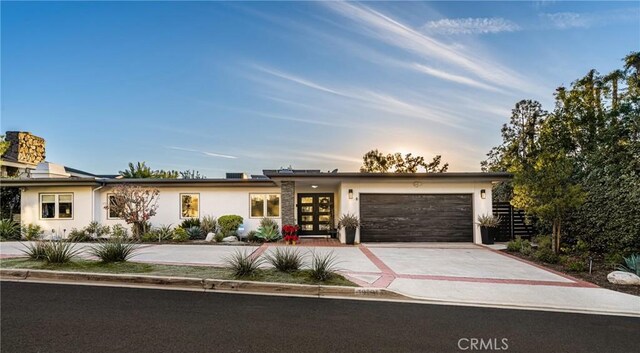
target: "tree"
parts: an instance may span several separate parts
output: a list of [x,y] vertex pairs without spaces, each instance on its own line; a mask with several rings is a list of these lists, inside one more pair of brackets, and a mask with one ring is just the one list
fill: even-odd
[[401,173],[417,173],[420,167],[424,168],[425,172],[433,173],[446,172],[448,168],[448,163],[441,165],[442,160],[440,155],[436,155],[430,163],[426,163],[424,157],[420,156],[414,156],[410,153],[405,154],[404,156],[400,153],[389,154],[385,155],[376,149],[366,153],[363,157],[363,164],[360,169],[360,172],[375,173],[386,173],[390,172]]
[[1,156],[9,149],[10,145],[10,141],[6,141],[5,139],[5,135],[0,135],[0,156]]
[[125,178],[147,178],[170,179],[177,179],[179,175],[179,171],[171,170],[166,171],[164,170],[153,170],[147,166],[145,162],[138,162],[134,165],[131,161],[128,165],[128,169],[119,172],[119,174]]
[[180,177],[183,179],[206,179],[206,176],[202,175],[197,171],[193,170],[186,170],[180,172]]
[[118,218],[122,218],[126,223],[132,225],[132,231],[134,238],[138,239],[147,231],[148,223],[151,217],[155,216],[158,208],[158,203],[159,190],[145,187],[122,184],[113,188],[113,195],[109,205],[105,206],[105,208],[116,214]]

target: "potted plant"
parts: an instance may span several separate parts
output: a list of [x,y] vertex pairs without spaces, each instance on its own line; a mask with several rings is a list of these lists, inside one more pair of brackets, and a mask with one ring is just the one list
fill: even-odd
[[477,222],[480,227],[482,242],[484,244],[494,244],[494,238],[492,232],[489,230],[499,227],[501,220],[499,216],[497,217],[491,214],[487,215],[479,215],[478,218],[478,222]]
[[282,228],[282,232],[284,236],[283,238],[284,240],[287,244],[291,243],[291,244],[295,245],[299,238],[297,234],[299,227],[298,225],[285,224]]
[[356,230],[360,227],[360,223],[358,217],[352,214],[347,213],[342,215],[339,220],[338,225],[339,228],[345,228],[346,244],[353,245],[355,242],[355,236]]

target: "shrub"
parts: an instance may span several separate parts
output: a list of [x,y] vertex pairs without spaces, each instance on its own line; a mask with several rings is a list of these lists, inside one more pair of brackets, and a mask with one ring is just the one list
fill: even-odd
[[215,237],[215,241],[218,242],[222,242],[223,238],[224,240],[225,235],[220,231],[216,233]]
[[152,230],[143,236],[143,241],[148,241],[150,242],[171,240],[174,235],[174,231],[171,225],[161,225],[158,227],[152,228]]
[[507,251],[512,252],[520,252],[522,249],[523,239],[519,238],[517,238],[517,239],[509,241],[507,244]]
[[117,238],[128,238],[129,234],[128,235],[128,230],[123,226],[119,224],[117,224],[111,227],[111,236]]
[[533,248],[531,242],[530,242],[527,240],[523,240],[521,243],[520,253],[527,256],[531,255],[533,252]]
[[499,227],[501,222],[501,218],[499,216],[495,216],[491,214],[486,214],[484,215],[479,215],[477,219],[477,221],[478,225],[482,227],[493,228]]
[[110,233],[110,227],[106,225],[102,225],[96,221],[92,221],[84,230],[85,231],[90,235],[94,235],[97,239]]
[[27,240],[35,240],[40,239],[43,234],[43,230],[42,230],[41,226],[34,224],[27,224],[29,225],[23,227],[22,230],[22,237]]
[[303,261],[302,255],[294,248],[284,248],[276,247],[272,254],[265,255],[266,260],[274,267],[278,270],[284,272],[292,272],[300,269]]
[[0,222],[0,238],[8,240],[20,240],[20,228],[19,224],[11,220],[7,219],[2,219]]
[[312,252],[310,275],[312,278],[318,281],[325,281],[331,279],[334,275],[336,269],[337,261],[333,251],[323,255],[316,254],[315,252]]
[[78,254],[80,250],[75,248],[74,244],[66,241],[59,241],[55,242],[47,242],[44,248],[44,258],[47,262],[52,263],[66,263],[70,262],[72,258]]
[[628,257],[625,257],[624,260],[625,264],[618,267],[618,271],[619,270],[627,272],[634,273],[639,276],[640,276],[640,254],[633,254]]
[[47,245],[49,244],[43,241],[39,240],[29,244],[22,244],[26,248],[20,250],[30,258],[36,260],[41,260],[45,259],[45,252]]
[[214,233],[214,235],[217,231],[218,226],[216,217],[210,216],[204,216],[201,221],[200,223],[200,227],[202,231],[205,236],[209,234],[210,233]]
[[612,252],[604,255],[604,261],[608,268],[613,269],[617,269],[620,265],[624,263],[624,256],[619,252]]
[[186,229],[189,239],[193,240],[198,239],[202,239],[203,232],[199,226],[193,226],[191,227]]
[[91,239],[88,233],[85,229],[78,229],[74,228],[69,232],[68,237],[67,237],[69,241],[76,242],[83,242],[87,241]]
[[229,257],[225,259],[227,266],[232,269],[235,277],[243,277],[250,276],[255,274],[259,267],[265,261],[259,257],[252,257],[250,253],[246,252],[242,252],[238,250],[234,254]]
[[201,223],[199,218],[187,218],[189,219],[185,219],[180,225],[180,228],[187,229],[188,229],[195,226],[200,227]]
[[552,240],[551,236],[547,235],[545,236],[538,236],[534,238],[534,241],[537,245],[539,249],[542,248],[546,248],[551,249],[552,241]]
[[236,215],[225,215],[218,218],[218,223],[220,227],[220,231],[226,236],[237,235],[237,231],[239,227],[243,222],[243,217]]
[[104,241],[92,247],[89,251],[90,254],[100,259],[103,263],[120,262],[125,262],[132,257],[137,250],[134,243],[133,243],[121,238],[114,238],[107,241]]
[[257,232],[256,230],[252,230],[248,232],[247,237],[247,241],[252,242],[257,240],[256,236]]
[[579,257],[571,256],[562,256],[564,257],[560,257],[560,261],[568,271],[577,272],[584,272],[588,267],[587,261]]
[[542,247],[544,248],[539,248],[533,253],[534,257],[540,261],[553,264],[558,262],[560,260],[559,259],[558,255],[553,252],[550,248],[546,248]]
[[184,242],[189,240],[189,235],[185,229],[183,228],[177,228],[174,230],[173,239],[174,241],[179,242]]
[[263,217],[260,222],[260,227],[267,228],[272,228],[278,230],[279,226],[277,222],[274,219],[266,217]]
[[358,218],[357,216],[353,214],[348,213],[340,216],[338,223],[338,227],[340,228],[351,229],[356,229],[360,227],[360,223]]

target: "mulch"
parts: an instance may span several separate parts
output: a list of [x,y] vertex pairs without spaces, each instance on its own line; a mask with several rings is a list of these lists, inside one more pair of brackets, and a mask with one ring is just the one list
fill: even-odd
[[604,288],[624,293],[640,296],[640,286],[628,285],[621,285],[610,283],[607,279],[607,275],[614,270],[599,259],[594,259],[591,274],[588,270],[584,272],[575,272],[566,270],[562,264],[551,264],[542,262],[531,256],[524,255],[517,252],[510,252],[504,251],[512,255],[533,262],[561,273],[592,283]]

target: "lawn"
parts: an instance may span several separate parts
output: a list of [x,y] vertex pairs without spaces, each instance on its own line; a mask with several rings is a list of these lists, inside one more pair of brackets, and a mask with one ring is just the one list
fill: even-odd
[[270,282],[304,284],[314,284],[348,286],[358,286],[337,273],[328,281],[320,282],[310,278],[308,269],[292,273],[286,273],[271,269],[259,269],[255,275],[248,277],[235,278],[230,269],[217,267],[199,266],[166,265],[130,262],[110,263],[103,263],[96,261],[78,260],[65,264],[51,264],[44,261],[40,261],[24,258],[0,259],[0,268],[47,270],[102,273],[138,274],[164,276],[185,277],[230,280],[240,280]]

